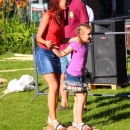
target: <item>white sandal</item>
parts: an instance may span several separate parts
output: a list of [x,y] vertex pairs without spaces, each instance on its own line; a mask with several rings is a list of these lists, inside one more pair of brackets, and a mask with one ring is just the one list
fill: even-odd
[[78,124],[75,124],[77,123],[72,122],[72,128],[78,128]]
[[78,126],[78,130],[92,130],[92,128],[84,123],[83,123],[79,125]]
[[54,130],[66,130],[65,126],[63,125],[59,122],[58,121],[57,119],[52,121],[48,116],[48,126],[52,128]]
[[73,122],[72,123],[72,127],[74,128],[78,128],[78,124],[77,124]]

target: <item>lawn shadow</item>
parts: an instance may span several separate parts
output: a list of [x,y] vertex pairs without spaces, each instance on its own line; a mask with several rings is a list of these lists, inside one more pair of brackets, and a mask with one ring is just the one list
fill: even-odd
[[[88,106],[92,104],[93,102],[96,103],[96,108],[94,108],[95,110],[97,107],[97,111],[99,111],[95,113],[97,114],[92,114],[91,116],[85,115],[83,119],[84,121],[88,122],[90,118],[91,119],[94,119],[98,121],[99,122],[96,122],[98,126],[99,123],[106,124],[108,125],[109,121],[107,120],[110,120],[114,122],[115,122],[128,118],[130,118],[130,115],[128,111],[128,108],[130,108],[130,105],[128,101],[129,101],[130,96],[130,92],[122,92],[124,93],[115,94],[115,97],[98,97],[93,100],[92,100],[88,102],[87,103]],[[92,107],[91,106],[89,110],[88,108],[88,112],[91,111],[93,111],[93,108]],[[105,116],[109,118],[105,119]],[[102,117],[105,120],[101,120]],[[105,110],[103,109],[106,108]]]

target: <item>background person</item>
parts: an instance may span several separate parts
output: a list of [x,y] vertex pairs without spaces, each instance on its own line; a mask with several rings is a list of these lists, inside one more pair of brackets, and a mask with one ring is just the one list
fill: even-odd
[[94,20],[94,13],[91,7],[87,5],[86,4],[87,14],[88,12],[89,22],[95,21]]
[[87,61],[88,47],[88,43],[91,39],[91,32],[92,30],[90,25],[86,23],[85,23],[83,24],[82,24],[78,27],[77,32],[78,40],[73,42],[69,44],[67,48],[61,51],[57,50],[57,48],[55,48],[55,45],[52,49],[53,51],[58,57],[62,57],[72,52],[73,52],[71,61],[67,69],[66,79],[64,82],[64,89],[71,92],[74,92],[74,98],[73,115],[73,119],[72,126],[77,128],[77,130],[91,130],[91,127],[90,127],[84,123],[83,124],[82,117],[83,106],[85,99],[84,93],[87,93],[88,91],[88,86],[85,82],[85,76],[84,78],[85,72],[85,68]]
[[116,0],[111,0],[112,9],[112,13],[111,17],[116,17],[117,16],[116,13]]
[[[67,8],[65,13],[66,15],[66,19],[65,34],[65,38],[69,38],[77,36],[76,35],[76,29],[80,24],[85,22],[89,22],[88,14],[87,13],[86,9],[86,5],[82,2],[79,0],[70,0],[69,3],[68,8]],[[62,75],[61,73],[60,88],[61,98],[61,102],[60,106],[57,107],[57,111],[62,110],[64,110],[69,109],[68,100],[68,92],[65,90],[63,90],[63,81],[65,80],[66,76],[66,70],[71,59],[71,54],[67,54],[69,55],[64,56],[66,57],[60,58],[61,65],[61,69]],[[69,44],[61,44],[60,46],[60,50],[64,50],[68,45]]]

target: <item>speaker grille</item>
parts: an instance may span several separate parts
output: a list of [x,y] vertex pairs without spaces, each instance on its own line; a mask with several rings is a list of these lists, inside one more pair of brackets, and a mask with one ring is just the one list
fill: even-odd
[[113,36],[99,35],[96,37],[100,40],[94,42],[98,43],[97,44],[96,48],[95,48],[99,54],[100,55],[106,57],[106,56],[110,56],[113,52],[114,44],[113,40]]
[[[119,84],[123,83],[127,81],[126,59],[125,42],[125,36],[124,34],[118,35],[110,34],[112,35],[105,35],[98,34],[100,35],[93,35],[93,44],[92,48],[93,52],[93,56],[92,56],[94,60],[92,64],[93,64],[93,70],[92,68],[93,74],[92,73],[93,83],[104,84],[111,84],[109,83],[115,84]],[[93,31],[93,33],[98,32],[100,33],[105,32],[124,32],[125,27],[124,20],[120,20],[109,20],[105,21],[105,20],[100,21],[96,21],[92,23]]]
[[[110,82],[113,80],[113,76],[114,78],[116,73],[114,72],[116,72],[115,69],[114,64],[108,59],[105,58],[101,60],[97,63],[96,70],[96,75],[99,76],[99,81],[100,79],[103,83]],[[103,78],[100,78],[101,77]]]

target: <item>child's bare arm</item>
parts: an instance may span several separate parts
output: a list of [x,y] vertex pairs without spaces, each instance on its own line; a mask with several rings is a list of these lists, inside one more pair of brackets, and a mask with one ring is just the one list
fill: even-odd
[[62,57],[63,57],[72,52],[73,51],[72,47],[68,46],[67,48],[62,51],[58,50],[58,48],[54,46],[53,45],[52,50],[55,54],[56,55],[61,58]]

